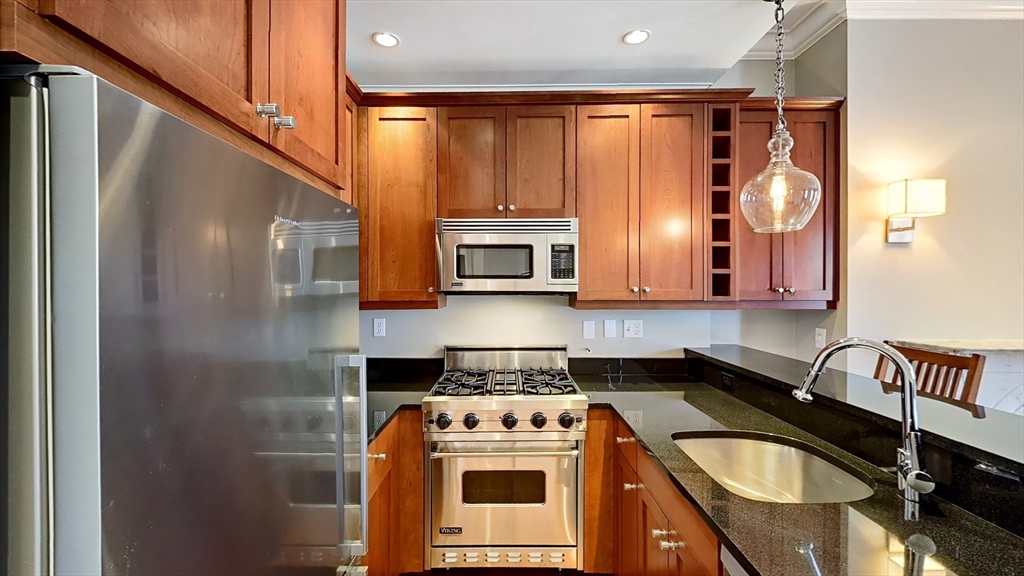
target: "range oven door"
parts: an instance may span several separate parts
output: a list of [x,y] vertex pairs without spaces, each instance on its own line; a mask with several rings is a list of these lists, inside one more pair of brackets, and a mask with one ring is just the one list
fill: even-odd
[[456,546],[577,546],[578,498],[578,466],[580,454],[575,441],[475,442],[433,442],[430,449],[431,513],[431,542],[433,547]]

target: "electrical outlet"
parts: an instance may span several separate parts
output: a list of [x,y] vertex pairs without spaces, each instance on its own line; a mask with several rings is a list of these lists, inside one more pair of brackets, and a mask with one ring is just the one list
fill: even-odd
[[583,321],[583,339],[595,339],[595,321]]
[[734,386],[734,376],[730,374],[725,373],[721,373],[721,377],[720,381],[722,389],[726,391],[732,391]]
[[639,430],[642,426],[642,410],[623,410],[623,416],[626,421],[634,430]]
[[374,430],[378,430],[382,426],[384,425],[386,418],[386,411],[382,410],[373,410],[373,424]]
[[642,320],[623,320],[623,338],[643,338],[643,324]]
[[616,320],[613,319],[609,320],[604,320],[604,338],[616,338]]
[[373,318],[373,337],[378,338],[382,338],[386,336],[385,323],[385,318]]
[[815,329],[814,344],[816,349],[821,349],[826,345],[827,341],[827,333],[825,328],[819,327]]

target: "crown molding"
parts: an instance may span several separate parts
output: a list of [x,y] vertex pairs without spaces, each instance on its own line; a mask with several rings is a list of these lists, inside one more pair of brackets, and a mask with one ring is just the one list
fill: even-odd
[[568,92],[610,90],[697,90],[710,88],[713,83],[680,82],[678,83],[646,83],[636,84],[624,83],[610,84],[604,83],[580,84],[474,84],[404,85],[400,84],[388,85],[379,85],[369,84],[360,86],[364,94],[424,93],[471,92],[477,93],[504,92],[541,92],[554,91]]
[[[786,60],[795,59],[826,35],[847,20],[847,13],[843,2],[832,0],[819,0],[786,26],[786,43],[783,56]],[[775,34],[774,27],[740,59],[744,60],[775,60]]]
[[975,20],[1024,20],[1024,0],[979,0],[961,1],[939,0],[846,0],[846,11],[849,19],[854,20],[904,19],[909,20],[943,20],[952,19]]

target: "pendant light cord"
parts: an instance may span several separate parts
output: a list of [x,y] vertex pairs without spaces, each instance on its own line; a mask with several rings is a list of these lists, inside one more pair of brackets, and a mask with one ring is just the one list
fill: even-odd
[[783,53],[783,43],[785,32],[783,24],[785,16],[783,5],[783,0],[775,0],[776,42],[776,68],[774,77],[775,81],[775,85],[776,105],[778,118],[776,131],[786,131],[787,125],[783,112],[785,89],[785,75]]

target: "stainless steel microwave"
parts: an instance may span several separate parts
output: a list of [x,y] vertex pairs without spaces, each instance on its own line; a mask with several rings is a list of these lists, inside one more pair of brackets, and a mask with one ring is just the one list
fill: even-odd
[[575,293],[578,289],[579,266],[578,249],[578,220],[574,218],[557,219],[436,219],[436,229],[442,291],[449,293]]
[[270,225],[270,265],[273,294],[278,297],[317,296],[358,293],[358,253],[358,221],[354,220],[334,222],[295,222],[284,219],[278,219]]

